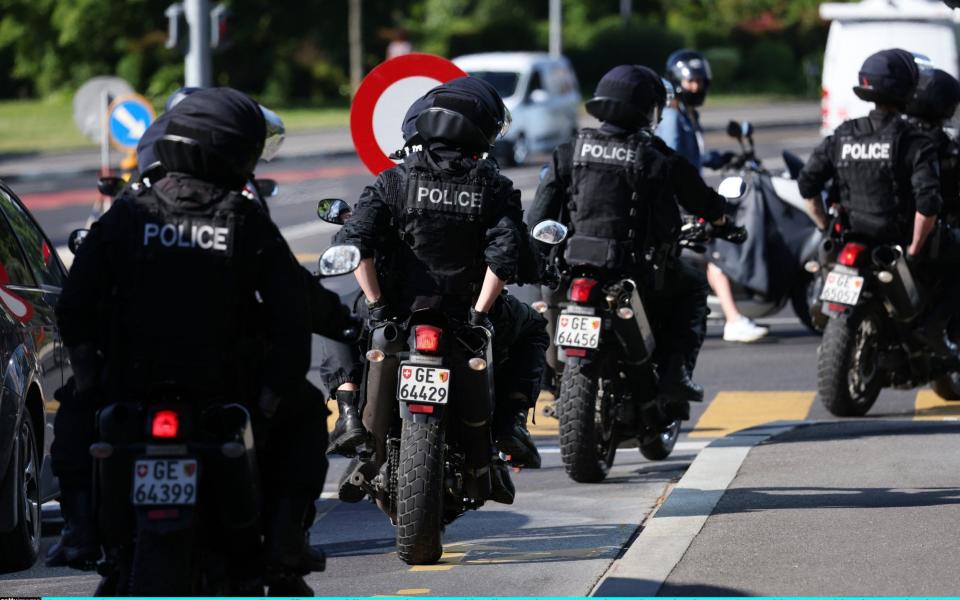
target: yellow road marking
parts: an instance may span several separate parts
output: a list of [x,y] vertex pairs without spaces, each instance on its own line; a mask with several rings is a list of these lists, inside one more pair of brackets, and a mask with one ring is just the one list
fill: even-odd
[[806,418],[815,398],[815,391],[783,391],[769,392],[747,391],[727,391],[718,393],[699,420],[689,437],[721,437],[733,432],[776,420],[800,420]]
[[[559,435],[559,423],[557,419],[552,417],[543,416],[543,408],[554,401],[554,397],[550,393],[542,392],[539,397],[533,410],[528,417],[528,429],[533,436],[538,437],[542,437],[555,436]],[[534,417],[536,418],[536,424],[533,423]]]
[[296,253],[295,257],[299,263],[304,264],[311,263],[315,264],[319,259],[321,255],[320,253]]
[[409,572],[425,572],[448,571],[458,565],[465,555],[465,552],[444,552],[441,556],[439,564],[431,565],[417,565],[410,568]]
[[938,396],[931,390],[925,389],[918,391],[915,402],[915,420],[940,420],[946,418],[960,418],[960,401],[948,401],[944,400]]
[[417,595],[428,594],[431,590],[428,588],[407,588],[398,590],[397,594],[402,595]]

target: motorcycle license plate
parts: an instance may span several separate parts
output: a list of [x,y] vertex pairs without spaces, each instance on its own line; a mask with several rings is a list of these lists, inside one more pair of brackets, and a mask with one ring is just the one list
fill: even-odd
[[602,321],[602,317],[583,316],[568,314],[560,314],[557,323],[556,346],[574,347],[594,349],[598,347]]
[[436,404],[447,404],[449,395],[450,370],[441,368],[403,364],[400,367],[398,395],[398,400],[421,402]]
[[855,306],[862,290],[864,277],[832,271],[826,277],[820,299],[827,302],[837,303],[851,306]]
[[163,459],[142,459],[135,461],[133,483],[133,505],[196,505],[198,464],[196,459]]

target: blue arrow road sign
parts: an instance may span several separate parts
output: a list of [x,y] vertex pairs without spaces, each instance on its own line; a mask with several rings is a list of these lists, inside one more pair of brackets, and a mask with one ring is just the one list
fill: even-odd
[[119,99],[111,105],[109,117],[109,130],[112,141],[118,146],[130,149],[134,149],[144,132],[154,119],[154,112],[148,101],[140,96],[128,96]]

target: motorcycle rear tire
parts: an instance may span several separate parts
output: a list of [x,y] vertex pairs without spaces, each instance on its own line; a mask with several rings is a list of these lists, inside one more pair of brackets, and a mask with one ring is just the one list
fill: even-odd
[[616,443],[612,442],[606,447],[602,447],[599,437],[600,433],[597,420],[598,401],[598,386],[592,377],[584,373],[581,365],[574,364],[565,366],[560,385],[560,394],[557,401],[557,411],[559,422],[561,457],[566,471],[572,480],[582,483],[596,483],[605,479],[614,461],[616,452]]
[[[852,389],[851,376],[860,365],[854,363],[858,333],[863,325],[870,319],[874,328],[878,327],[877,316],[866,307],[857,307],[843,317],[831,319],[825,328],[818,355],[818,391],[821,402],[834,415],[840,417],[857,417],[865,415],[874,404],[882,388],[880,373],[876,371],[876,355],[871,360],[869,356],[865,359],[861,356],[861,362],[873,364],[874,376],[855,398]],[[877,344],[875,331],[872,344]]]
[[960,401],[960,372],[951,372],[933,381],[931,384],[932,389],[941,399],[949,401]]
[[400,456],[397,477],[397,512],[396,543],[398,556],[407,564],[424,565],[436,563],[442,555],[444,451],[444,432],[440,423],[417,423],[405,420],[402,425],[400,445]]
[[190,529],[165,534],[141,529],[137,532],[129,582],[129,595],[134,596],[187,596],[200,595],[194,588],[193,556],[194,530]]

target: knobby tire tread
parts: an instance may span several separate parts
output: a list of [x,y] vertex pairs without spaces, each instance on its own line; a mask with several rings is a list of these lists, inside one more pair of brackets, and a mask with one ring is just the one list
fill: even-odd
[[432,564],[438,562],[442,553],[442,502],[444,471],[443,449],[444,437],[440,423],[419,423],[404,421],[402,426],[398,472],[396,545],[399,558],[408,564],[416,565]]

